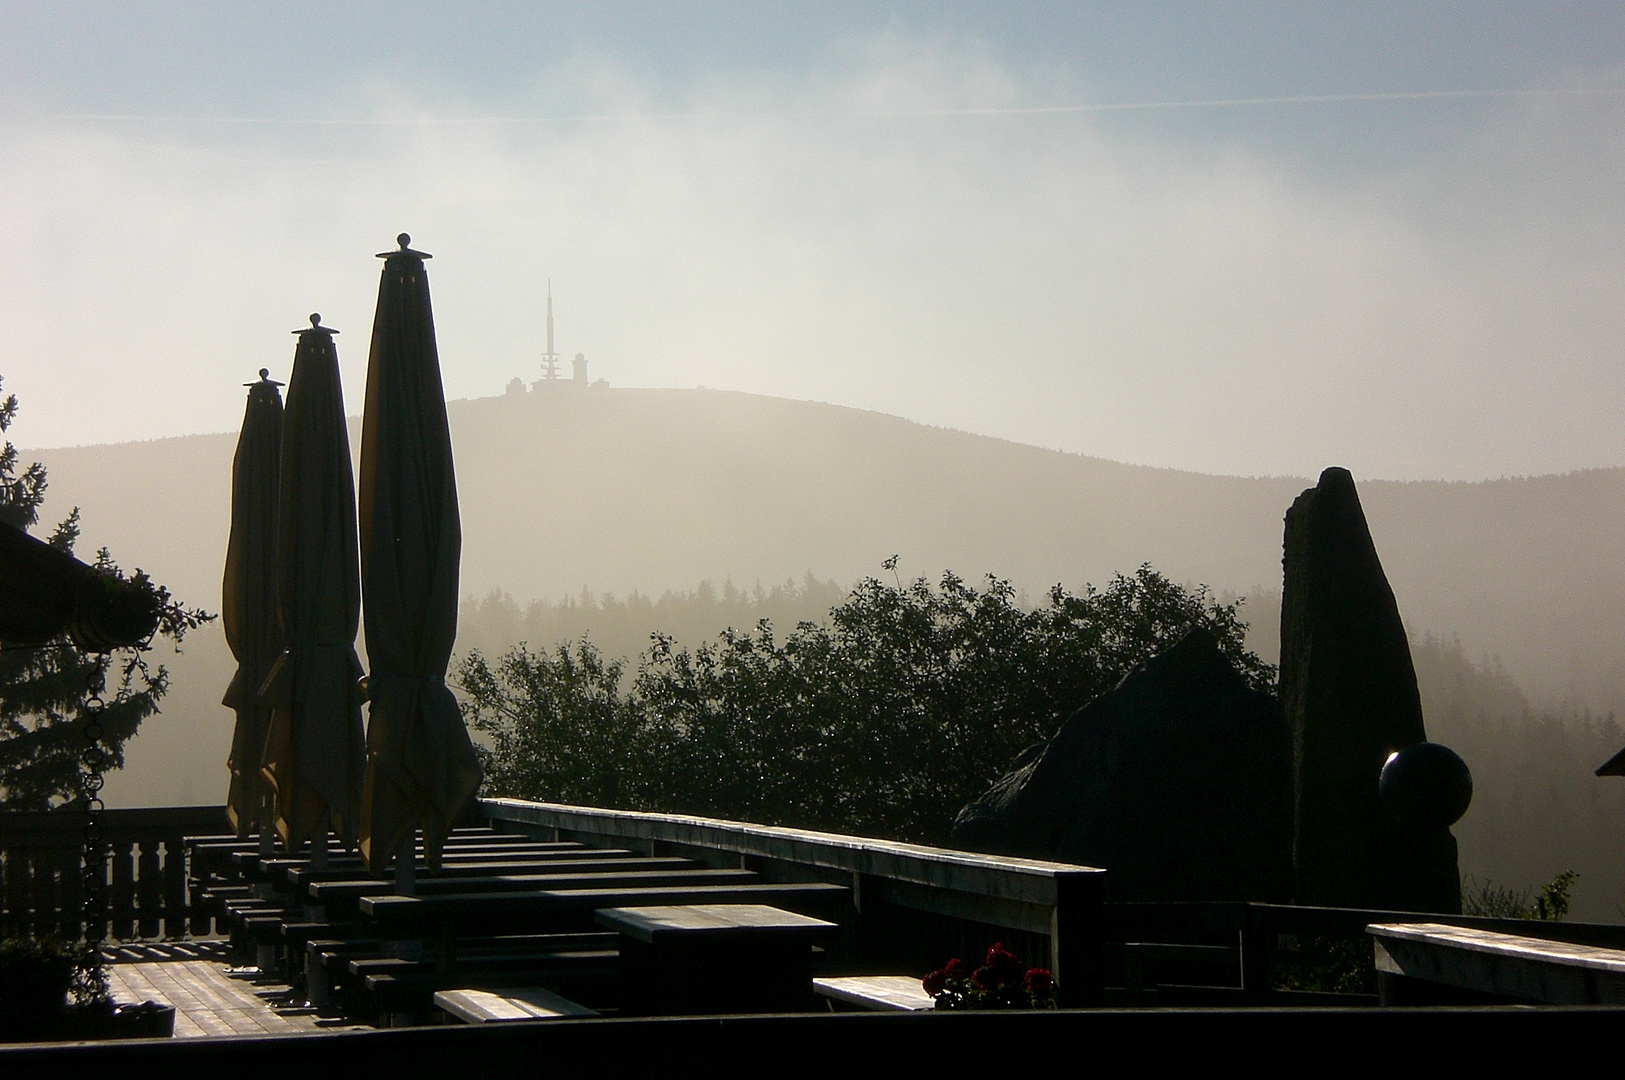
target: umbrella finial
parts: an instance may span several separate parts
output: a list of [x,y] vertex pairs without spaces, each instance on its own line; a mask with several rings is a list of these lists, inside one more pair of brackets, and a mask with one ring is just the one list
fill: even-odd
[[292,331],[292,333],[300,335],[314,331],[329,335],[340,333],[337,330],[321,325],[321,317],[319,313],[311,313],[308,318],[311,326]]
[[411,236],[404,232],[397,235],[396,239],[399,245],[398,250],[378,253],[376,257],[386,259],[391,259],[399,257],[407,257],[419,259],[427,259],[433,257],[427,253],[414,250],[410,247]]
[[250,388],[265,386],[279,387],[286,384],[269,379],[269,369],[262,367],[259,371],[259,378],[258,382],[247,383],[242,385]]

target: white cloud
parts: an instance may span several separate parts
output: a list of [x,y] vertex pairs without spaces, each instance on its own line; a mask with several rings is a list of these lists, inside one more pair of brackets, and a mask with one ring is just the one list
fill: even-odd
[[[1041,74],[1011,72],[974,53],[885,39],[812,82],[717,83],[693,94],[686,118],[513,124],[406,123],[369,127],[11,122],[0,167],[0,371],[27,408],[16,434],[25,445],[96,442],[235,427],[244,383],[260,365],[285,373],[296,327],[312,309],[338,328],[350,402],[357,409],[376,277],[372,256],[404,228],[429,252],[448,394],[491,395],[515,374],[535,378],[543,281],[553,277],[561,352],[587,352],[594,372],[622,385],[708,385],[831,400],[1089,454],[1217,472],[1311,472],[1337,461],[1364,475],[1467,477],[1620,463],[1625,386],[1614,373],[1625,330],[1625,217],[1618,187],[1618,102],[1498,106],[1428,159],[1381,181],[1332,178],[1239,148],[1196,148],[1172,135],[1079,117],[875,117],[908,109],[1028,101],[1070,91]],[[565,71],[598,117],[670,112],[628,71],[586,62]],[[397,119],[445,119],[448,113],[376,84],[331,106]]]

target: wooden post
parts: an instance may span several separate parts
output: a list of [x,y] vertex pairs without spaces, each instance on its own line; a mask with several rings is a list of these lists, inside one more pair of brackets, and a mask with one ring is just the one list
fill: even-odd
[[1050,927],[1051,971],[1056,983],[1059,1005],[1064,1008],[1099,1006],[1102,1000],[1102,953],[1101,872],[1068,873],[1060,872],[1055,875],[1057,894]]
[[1244,928],[1241,933],[1240,947],[1243,997],[1247,1004],[1257,1006],[1267,1003],[1270,991],[1270,953],[1274,943],[1271,939],[1271,928],[1265,908],[1249,903],[1244,905]]
[[310,865],[313,870],[326,870],[328,863],[329,827],[324,824],[311,839],[310,860]]

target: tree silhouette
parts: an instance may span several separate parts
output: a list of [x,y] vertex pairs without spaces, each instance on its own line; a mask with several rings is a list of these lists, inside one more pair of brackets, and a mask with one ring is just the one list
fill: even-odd
[[629,688],[622,692],[624,665],[605,662],[587,640],[538,654],[521,645],[491,664],[474,652],[457,673],[469,721],[488,736],[487,785],[494,794],[715,816],[930,842],[944,842],[957,809],[986,789],[1024,748],[1051,735],[1065,717],[1197,625],[1207,626],[1252,685],[1272,691],[1275,671],[1245,648],[1237,603],[1218,603],[1203,587],[1184,589],[1146,566],[1076,595],[1057,585],[1038,609],[1023,609],[1010,583],[990,576],[980,589],[949,573],[934,586],[922,578],[907,584],[866,579],[821,623],[803,622],[781,641],[767,619],[689,651],[657,634]]
[[[0,654],[0,807],[15,810],[41,810],[80,798],[85,709],[93,687],[101,687],[105,705],[98,718],[104,730],[101,742],[108,768],[122,768],[124,746],[145,719],[155,713],[170,684],[166,668],[148,666],[144,655],[151,641],[107,654],[87,653],[64,638],[39,646],[7,646]],[[7,440],[0,452],[0,521],[25,530],[37,523],[47,487],[46,468],[37,462],[18,472],[18,450]],[[160,615],[156,635],[178,642],[213,615],[184,606],[139,570],[128,580],[104,547],[92,564],[99,572],[127,581],[149,594]],[[48,542],[56,549],[71,555],[80,534],[80,514],[77,506],[56,526]],[[0,400],[0,433],[8,431],[20,408],[15,394]]]

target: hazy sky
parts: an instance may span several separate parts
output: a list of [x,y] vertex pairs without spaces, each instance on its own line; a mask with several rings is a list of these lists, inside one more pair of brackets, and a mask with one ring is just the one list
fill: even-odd
[[514,375],[537,378],[543,288],[553,278],[559,346],[615,385],[720,387],[848,404],[1070,451],[1212,472],[1309,474],[1336,462],[1365,477],[1483,477],[1625,463],[1625,4],[683,4],[0,4],[0,372],[26,408],[13,437],[32,447],[234,429],[245,382],[262,365],[285,378],[296,329],[313,310],[337,328],[351,409],[359,407],[380,252],[404,229],[428,252],[449,395],[494,395]]

